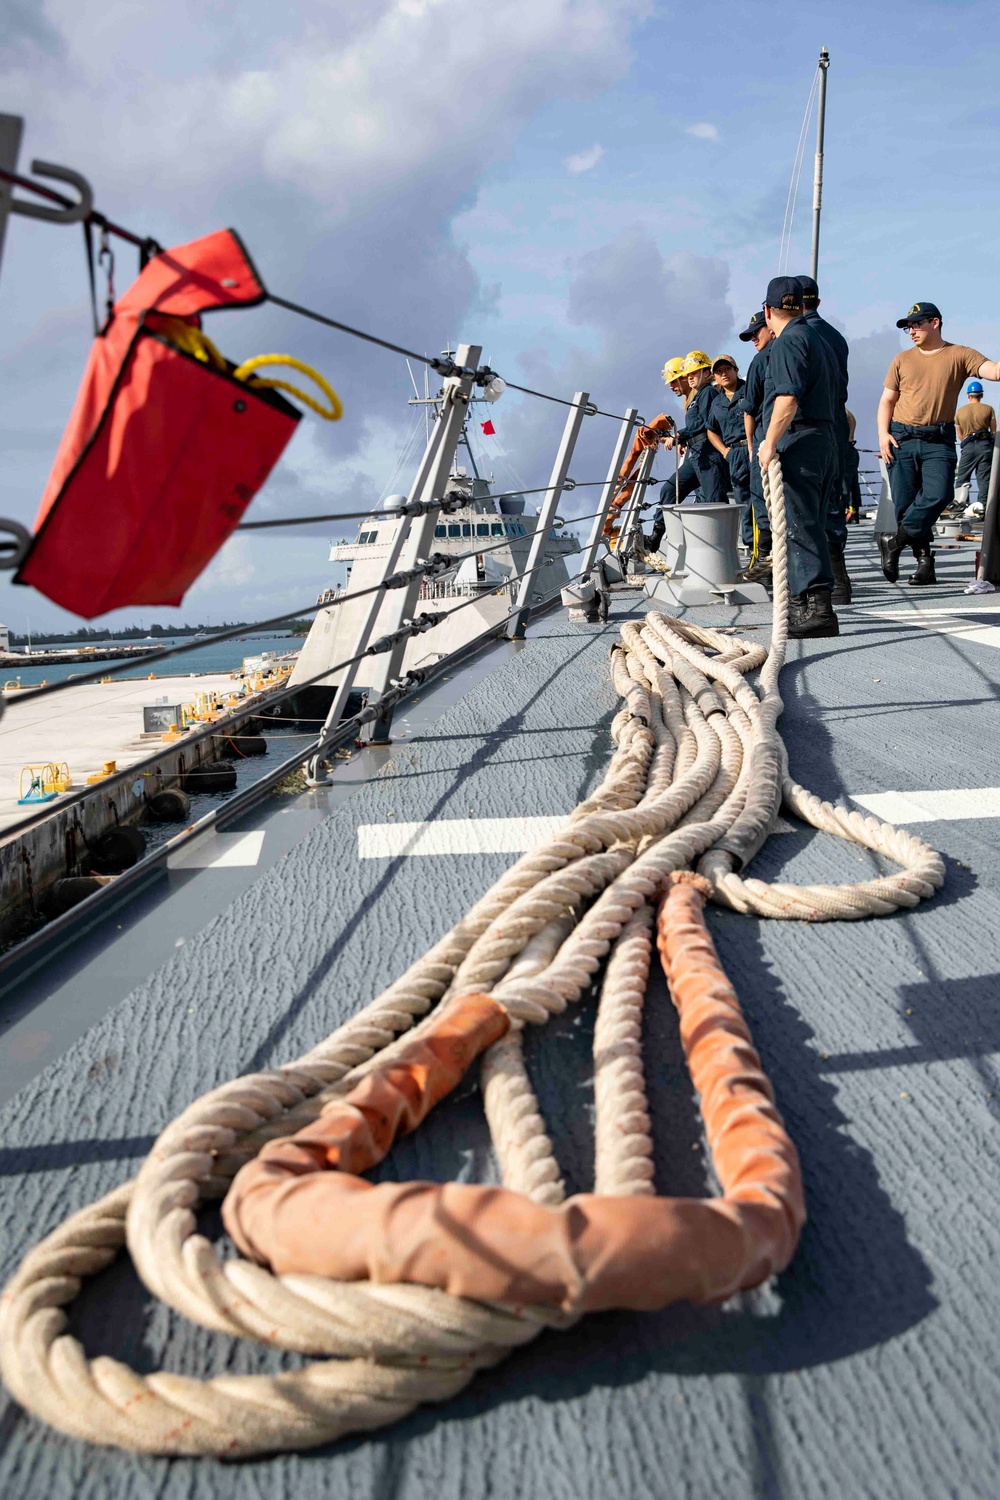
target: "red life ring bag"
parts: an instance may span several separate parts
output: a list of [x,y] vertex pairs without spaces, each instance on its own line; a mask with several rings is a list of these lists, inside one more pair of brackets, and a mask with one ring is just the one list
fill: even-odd
[[83,381],[35,520],[35,538],[13,581],[30,585],[62,607],[88,619],[127,605],[176,605],[232,532],[293,434],[301,413],[272,388],[233,378],[233,364],[219,368],[178,347],[166,336],[167,320],[179,318],[197,329],[206,310],[259,305],[268,294],[235,231],[224,230],[154,256],[116,306],[92,347]]

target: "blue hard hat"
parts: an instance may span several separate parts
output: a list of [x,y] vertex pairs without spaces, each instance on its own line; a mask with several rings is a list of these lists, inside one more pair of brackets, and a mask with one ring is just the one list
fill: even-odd
[[983,384],[977,379],[973,379],[968,382],[967,388],[967,394],[974,394],[983,395]]

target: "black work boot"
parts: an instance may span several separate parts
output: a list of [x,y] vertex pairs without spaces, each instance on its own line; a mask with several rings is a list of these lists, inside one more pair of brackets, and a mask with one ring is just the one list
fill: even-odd
[[665,529],[665,523],[662,511],[657,512],[651,531],[645,539],[645,550],[651,553],[655,553],[659,551]]
[[913,543],[913,550],[917,563],[916,569],[907,582],[912,586],[931,585],[937,584],[934,556],[929,544]]
[[831,597],[831,603],[835,605],[848,604],[852,601],[852,588],[850,579],[846,569],[846,564],[844,552],[836,550],[831,546],[830,551],[834,582]]
[[881,559],[882,572],[887,581],[894,582],[898,581],[900,554],[910,541],[900,522],[895,535],[880,533],[877,538]]
[[807,590],[803,594],[790,596],[789,604],[788,635],[792,639],[834,637],[839,635],[839,621],[832,607],[830,590]]
[[760,531],[758,535],[758,550],[756,559],[737,575],[737,582],[761,583],[769,587],[772,582],[772,559],[771,554],[772,542],[771,533]]

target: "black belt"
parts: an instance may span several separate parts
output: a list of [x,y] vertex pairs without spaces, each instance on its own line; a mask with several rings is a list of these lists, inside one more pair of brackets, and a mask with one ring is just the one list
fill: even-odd
[[988,439],[992,440],[994,435],[987,429],[980,429],[973,433],[969,434],[966,438],[962,439],[962,444],[981,439]]
[[894,420],[889,423],[892,435],[903,440],[912,439],[920,439],[928,441],[950,442],[954,443],[956,434],[954,422],[944,422],[936,424],[905,424]]
[[727,445],[730,449],[739,446],[747,446],[747,441],[745,437],[735,439],[728,443]]
[[808,431],[823,431],[832,432],[833,423],[825,421],[793,420],[788,429],[787,432]]

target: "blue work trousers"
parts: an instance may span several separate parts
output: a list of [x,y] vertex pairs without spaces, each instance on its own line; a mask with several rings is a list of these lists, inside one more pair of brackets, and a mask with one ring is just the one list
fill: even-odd
[[985,506],[987,501],[993,455],[993,433],[986,432],[966,439],[962,442],[954,483],[956,488],[971,481],[972,473],[976,474],[978,486],[978,499]]
[[827,520],[839,466],[835,437],[829,425],[797,428],[793,426],[777,445],[783,476],[788,546],[788,578],[790,594],[799,595],[808,590],[830,590],[833,586]]
[[[763,492],[762,476],[758,460],[759,440],[755,440],[754,449],[749,468],[750,503],[744,510],[741,523],[741,535],[744,545],[753,548],[753,518],[756,518],[758,532],[770,537],[770,521]],[[769,542],[765,548],[765,553],[770,550]]]
[[696,491],[700,491],[698,503],[724,503],[728,502],[729,472],[726,462],[713,446],[706,439],[695,447],[690,447],[679,470],[676,481],[672,478],[667,480],[661,488],[659,501],[664,505],[681,503]]
[[896,518],[911,542],[927,545],[933,540],[933,526],[953,497],[957,461],[953,423],[929,429],[922,429],[891,421],[890,432],[897,442],[892,462],[888,465],[889,483]]

